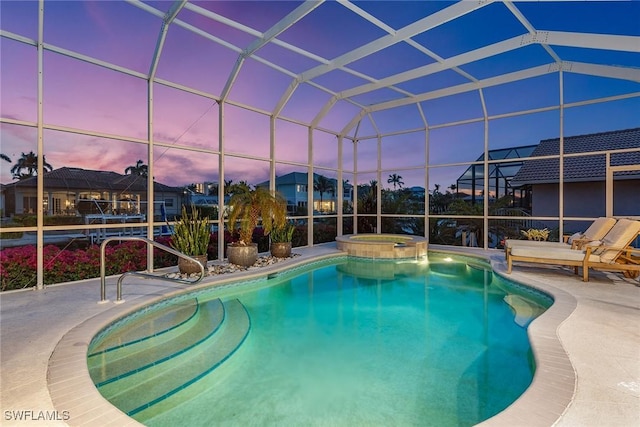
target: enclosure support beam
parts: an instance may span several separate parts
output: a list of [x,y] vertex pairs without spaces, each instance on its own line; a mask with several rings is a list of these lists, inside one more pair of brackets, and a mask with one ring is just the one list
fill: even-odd
[[336,209],[337,217],[337,235],[339,236],[343,234],[343,208],[344,194],[343,171],[343,150],[344,136],[338,136],[338,157],[337,186],[337,205]]
[[44,37],[44,0],[39,0],[38,23],[37,67],[38,65],[37,86],[37,151],[38,155],[37,170],[37,241],[37,260],[36,289],[40,290],[44,289],[44,255],[43,251],[44,245],[44,187],[44,153],[43,130],[43,67]]
[[395,32],[395,34],[389,34],[344,54],[334,59],[328,64],[323,64],[315,67],[304,72],[300,75],[302,81],[308,81],[379,51],[398,43],[402,42],[412,37],[438,26],[446,23],[489,4],[494,0],[488,0],[481,2],[459,2],[404,27]]
[[314,177],[313,158],[314,160],[313,151],[313,127],[308,127],[308,165],[307,188],[307,203],[308,227],[307,246],[313,246],[314,214]]
[[[226,103],[220,101],[219,105],[218,118],[218,135],[219,141],[218,146],[219,150],[218,165],[219,170],[218,199],[218,260],[224,260],[225,241],[224,239],[225,235],[224,231],[225,227],[225,218],[224,213],[226,209],[224,197],[225,193],[225,188],[224,157],[225,153],[224,134],[225,125],[224,114]],[[229,227],[231,230],[232,226]]]
[[559,187],[559,233],[559,239],[561,240],[564,233],[564,153],[564,82],[563,78],[564,76],[562,71],[560,71],[559,76],[559,133],[559,179],[558,183]]

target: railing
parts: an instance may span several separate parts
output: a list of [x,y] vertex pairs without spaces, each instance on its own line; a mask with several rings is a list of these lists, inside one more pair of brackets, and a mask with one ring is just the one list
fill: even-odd
[[[526,219],[509,219],[507,220],[501,220],[506,227],[512,228],[518,230],[534,228],[541,229],[546,227],[545,223],[538,220]],[[521,208],[500,208],[502,209],[497,209],[494,215],[497,216],[511,216],[530,217],[531,214]]]
[[196,263],[200,268],[200,276],[195,280],[187,280],[179,278],[171,278],[166,276],[156,275],[148,273],[133,271],[123,273],[117,280],[116,304],[124,302],[122,298],[122,282],[125,276],[134,276],[190,284],[194,284],[200,282],[204,276],[205,272],[202,264],[193,258],[185,254],[167,246],[146,238],[137,236],[121,236],[107,238],[101,243],[100,258],[100,264],[101,296],[99,303],[105,303],[109,301],[106,298],[106,278],[105,253],[106,245],[112,241],[141,241],[170,253],[179,257]]

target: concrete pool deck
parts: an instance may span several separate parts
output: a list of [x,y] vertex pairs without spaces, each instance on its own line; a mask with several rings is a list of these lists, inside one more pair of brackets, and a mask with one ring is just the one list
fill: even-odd
[[[551,293],[557,299],[550,310],[531,324],[530,335],[539,364],[532,386],[509,408],[482,424],[488,426],[640,426],[640,283],[617,274],[595,272],[587,284],[564,268],[518,265],[511,276],[507,275],[503,251],[431,246],[430,249],[465,253],[489,258],[496,272],[519,282],[526,283]],[[186,285],[157,281],[142,281],[133,285],[124,284],[124,304],[99,304],[99,279],[48,287],[42,291],[19,291],[0,294],[0,406],[3,426],[47,425],[98,426],[139,425],[101,397],[89,379],[86,364],[86,346],[95,332],[115,318],[137,307],[166,295],[184,290]],[[334,243],[293,250],[302,256],[267,267],[207,279],[207,283],[236,280],[287,268],[316,258],[341,254]],[[115,279],[107,280],[107,298],[115,300]]]

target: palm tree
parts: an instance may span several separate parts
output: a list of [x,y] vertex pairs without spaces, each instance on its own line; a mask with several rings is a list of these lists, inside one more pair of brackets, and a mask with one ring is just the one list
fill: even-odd
[[314,180],[313,190],[319,192],[320,198],[320,204],[321,210],[323,205],[323,194],[326,193],[335,194],[335,191],[333,183],[331,180],[321,175],[317,175]]
[[125,175],[129,175],[129,174],[137,176],[146,177],[148,176],[148,165],[144,164],[143,160],[138,160],[135,165],[130,166],[125,169]]
[[232,180],[230,180],[228,181],[230,185],[225,189],[225,193],[227,194],[234,195],[236,194],[247,193],[251,191],[251,187],[248,183],[248,182],[244,180],[237,182],[239,183],[231,184]]
[[4,154],[0,154],[0,158],[8,162],[12,162],[11,161],[10,157]]
[[353,197],[354,195],[353,190],[353,186],[350,184],[348,179],[342,179],[343,193],[343,213],[353,213]]
[[[26,154],[23,152],[11,170],[14,179],[23,180],[37,175],[38,165],[38,156],[32,151]],[[43,162],[43,167],[45,172],[53,171],[53,167],[47,162],[45,156],[42,156]],[[26,169],[26,173],[22,171]]]
[[397,187],[401,188],[405,184],[402,180],[402,176],[399,175],[394,173],[395,174],[389,175],[387,182],[388,183],[393,184],[394,189],[395,191]]
[[243,246],[251,245],[253,232],[261,218],[264,234],[268,235],[272,229],[283,226],[286,221],[286,200],[278,193],[272,194],[266,187],[258,187],[251,191],[247,185],[247,191],[239,191],[234,193],[228,204],[231,209],[228,223],[230,228],[234,228],[236,221],[240,222],[239,240],[237,244]]
[[358,208],[359,212],[364,213],[376,213],[377,207],[377,180],[371,180],[368,184],[358,185]]

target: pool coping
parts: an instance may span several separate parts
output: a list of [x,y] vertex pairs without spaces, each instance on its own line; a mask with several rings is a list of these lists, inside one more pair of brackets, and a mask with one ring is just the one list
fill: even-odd
[[[515,425],[542,426],[553,425],[561,418],[571,403],[575,393],[577,377],[573,366],[558,337],[558,329],[577,307],[577,300],[571,294],[543,282],[537,283],[533,280],[523,281],[505,274],[504,264],[499,257],[486,252],[478,253],[431,246],[430,250],[475,257],[490,262],[495,273],[510,280],[550,294],[555,300],[549,310],[530,324],[528,333],[536,360],[537,368],[531,385],[514,403],[498,414],[482,422],[482,426],[511,426]],[[75,415],[67,421],[68,425],[142,425],[116,408],[100,395],[89,376],[86,360],[88,345],[92,337],[115,320],[129,312],[153,302],[186,292],[183,288],[164,291],[161,296],[153,295],[135,301],[130,304],[121,304],[87,319],[69,330],[56,345],[48,364],[47,383],[53,404],[57,410],[70,412]],[[188,292],[214,284],[219,285],[261,277],[268,274],[324,259],[345,256],[344,252],[336,251],[332,253],[306,256],[241,274],[235,274],[189,287]]]
[[90,342],[95,335],[118,319],[140,308],[174,296],[195,291],[212,286],[221,286],[232,283],[256,279],[275,273],[322,260],[346,256],[343,252],[332,253],[306,257],[300,257],[257,269],[212,278],[205,278],[201,282],[186,289],[183,288],[169,291],[153,298],[142,298],[131,304],[114,304],[114,308],[91,317],[68,331],[57,344],[49,360],[47,372],[47,383],[53,404],[60,414],[64,411],[75,415],[66,422],[71,426],[95,425],[100,426],[143,426],[114,406],[100,394],[90,377],[86,359]]

